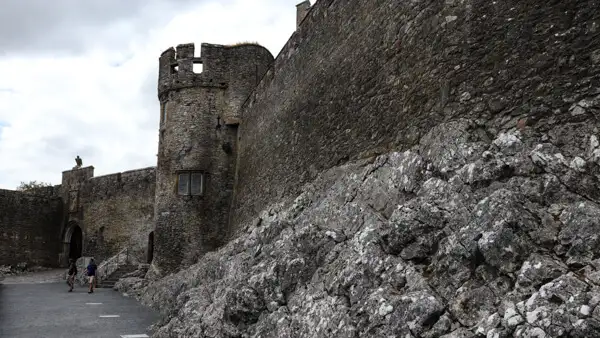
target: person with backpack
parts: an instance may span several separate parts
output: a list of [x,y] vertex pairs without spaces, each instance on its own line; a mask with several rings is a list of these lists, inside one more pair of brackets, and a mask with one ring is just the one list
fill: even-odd
[[96,281],[96,274],[97,266],[95,263],[93,258],[91,258],[89,263],[87,267],[87,275],[89,279],[89,289],[88,293],[93,293],[94,285]]
[[68,273],[68,277],[67,282],[70,288],[68,291],[68,292],[72,292],[74,287],[75,279],[75,278],[77,274],[77,269],[75,261],[76,260],[70,259],[70,263]]

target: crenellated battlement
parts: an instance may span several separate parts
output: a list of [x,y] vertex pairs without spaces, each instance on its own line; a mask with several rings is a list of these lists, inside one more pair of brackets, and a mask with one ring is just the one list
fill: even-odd
[[[161,102],[166,99],[165,94],[172,90],[195,87],[209,87],[226,88],[227,84],[223,81],[219,81],[219,75],[204,71],[204,62],[203,57],[195,57],[195,45],[192,43],[178,45],[176,48],[171,47],[162,53],[159,59],[159,70],[158,93]],[[203,64],[203,71],[199,73],[194,72],[194,64]]]
[[[202,43],[199,57],[195,53],[195,43],[185,43],[169,48],[162,53],[159,59],[158,95],[160,101],[164,102],[169,91],[197,87],[209,87],[225,89],[232,85],[243,83],[246,88],[249,82],[252,88],[256,85],[274,58],[266,48],[254,43],[245,43],[229,46],[216,44]],[[202,72],[194,72],[194,65],[202,65]],[[249,71],[252,75],[248,78]]]

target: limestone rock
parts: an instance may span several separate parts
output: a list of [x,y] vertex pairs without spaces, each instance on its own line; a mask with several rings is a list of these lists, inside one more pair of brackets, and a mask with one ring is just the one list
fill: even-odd
[[471,337],[590,337],[600,335],[600,289],[599,230],[600,208],[590,189],[579,184],[566,185],[586,176],[593,160],[583,165],[569,165],[575,157],[589,158],[589,148],[563,155],[560,148],[549,143],[535,143],[511,129],[486,140],[466,135],[471,126],[467,120],[438,125],[412,149],[385,154],[368,161],[350,162],[322,173],[291,203],[273,205],[247,226],[244,233],[217,251],[208,253],[186,270],[161,278],[150,268],[152,279],[127,278],[118,283],[118,290],[139,296],[143,302],[160,310],[165,319],[156,326],[155,337]]
[[141,294],[146,286],[148,285],[148,281],[146,279],[137,277],[128,277],[126,278],[122,278],[117,281],[114,286],[113,289],[129,296],[131,296],[137,299],[140,299]]

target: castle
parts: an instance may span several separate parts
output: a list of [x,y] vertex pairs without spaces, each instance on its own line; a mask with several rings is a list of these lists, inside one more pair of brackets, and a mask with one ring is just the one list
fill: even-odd
[[[191,263],[239,234],[246,226],[259,223],[258,214],[273,204],[292,202],[304,184],[313,181],[322,171],[356,159],[368,160],[393,150],[400,151],[418,145],[423,135],[442,123],[463,119],[473,121],[470,132],[492,141],[499,133],[519,126],[525,128],[549,118],[565,126],[581,122],[582,115],[569,111],[576,99],[595,95],[592,88],[600,68],[600,51],[597,47],[597,2],[583,1],[540,6],[534,2],[499,2],[453,1],[424,2],[319,0],[312,5],[306,1],[297,6],[297,28],[275,59],[264,47],[252,44],[229,46],[202,44],[197,57],[194,45],[185,44],[166,50],[159,58],[158,94],[160,121],[157,166],[94,178],[92,166],[64,171],[62,185],[29,193],[0,190],[0,265],[24,262],[49,266],[64,265],[69,257],[94,256],[102,260],[127,247],[138,259],[150,262],[162,274]],[[581,87],[574,88],[572,78],[583,79]],[[202,63],[202,73],[193,73],[196,63]]]
[[[228,46],[203,43],[199,57],[195,57],[195,44],[182,44],[164,51],[159,59],[158,96],[160,104],[159,146],[157,166],[94,178],[94,166],[81,167],[80,163],[71,170],[64,171],[61,185],[35,189],[27,192],[0,190],[0,210],[3,214],[0,224],[0,265],[15,265],[21,263],[45,266],[66,266],[70,257],[94,256],[101,261],[125,248],[140,261],[152,262],[167,271],[192,262],[204,253],[215,249],[228,240],[232,233],[230,217],[235,182],[238,148],[238,127],[242,121],[241,108],[272,64],[275,57],[265,48],[253,43]],[[305,1],[297,6],[298,26],[310,8],[310,1]],[[194,64],[202,64],[203,72],[194,73]]]
[[[0,190],[0,264],[33,263],[55,265],[80,254],[105,258],[124,248],[151,264],[146,277],[124,280],[118,288],[165,314],[154,336],[227,337],[600,337],[600,123],[600,1],[493,1],[475,0],[395,1],[318,0],[314,5],[300,4],[297,29],[275,59],[259,45],[201,45],[199,58],[190,44],[167,50],[159,59],[160,144],[157,167],[95,178],[91,166],[63,172],[63,184],[28,194]],[[203,64],[202,74],[193,74],[194,62]]]

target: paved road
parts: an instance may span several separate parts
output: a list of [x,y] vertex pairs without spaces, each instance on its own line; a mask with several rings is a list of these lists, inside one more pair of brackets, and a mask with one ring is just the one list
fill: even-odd
[[121,296],[118,292],[108,289],[96,289],[93,294],[88,294],[86,288],[78,287],[71,293],[67,293],[68,287],[64,281],[59,283],[43,283],[31,284],[27,283],[11,284],[0,283],[0,338],[69,338],[73,337],[82,338],[101,338],[138,337],[146,337],[142,334],[151,335],[145,330],[159,318],[155,312],[138,304],[135,300]]
[[18,275],[11,275],[5,276],[5,279],[1,282],[4,284],[26,284],[47,283],[58,282],[63,281],[66,273],[66,269],[51,269],[42,271],[35,272],[31,272]]

